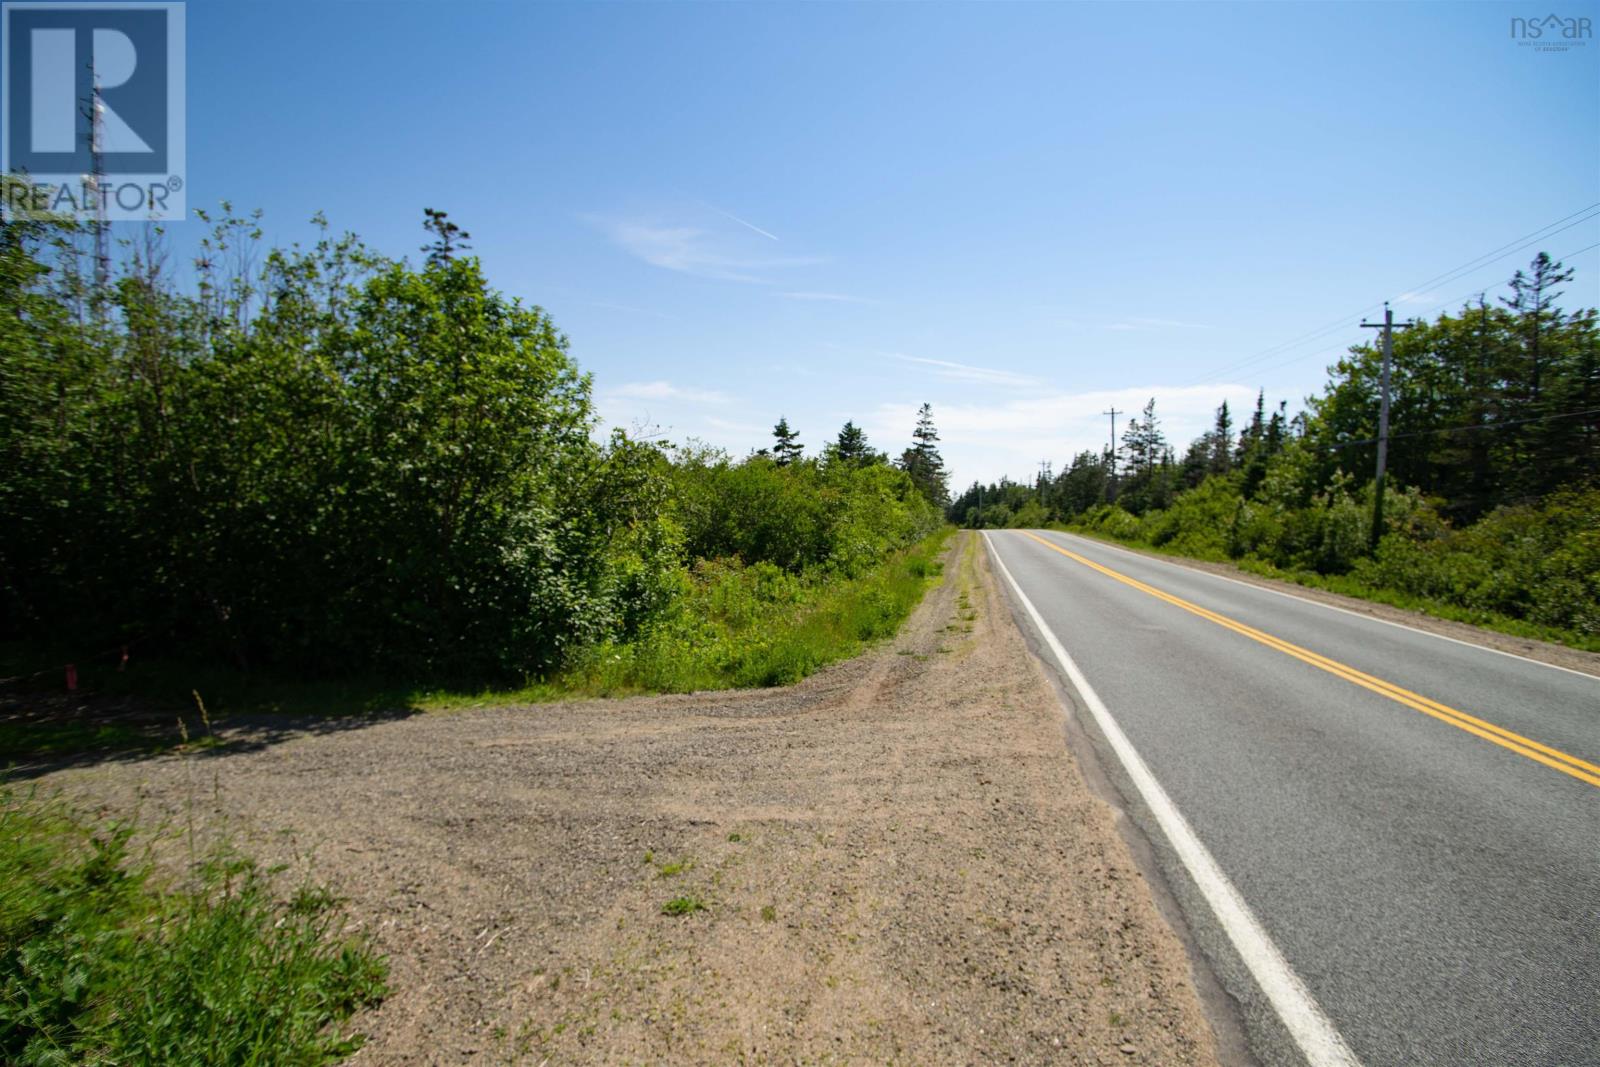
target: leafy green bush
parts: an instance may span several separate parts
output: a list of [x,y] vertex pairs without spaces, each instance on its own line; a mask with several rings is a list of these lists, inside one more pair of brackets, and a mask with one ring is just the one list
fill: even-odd
[[893,635],[942,568],[937,558],[949,530],[940,530],[907,549],[895,552],[858,576],[847,578],[818,569],[798,577],[766,561],[748,566],[736,560],[701,561],[693,570],[687,595],[630,642],[597,646],[583,654],[570,669],[555,680],[558,689],[596,692],[669,691],[777,685],[795,682],[825,665],[855,653],[863,644]]
[[1359,561],[1351,575],[1362,582],[1470,609],[1500,614],[1587,635],[1600,635],[1600,490],[1572,490],[1555,494],[1537,506],[1501,507],[1461,531],[1440,527],[1421,539],[1400,531],[1383,537],[1375,557]]
[[[665,485],[659,452],[615,436],[607,446],[594,441],[590,385],[549,316],[491,289],[476,260],[433,256],[422,269],[383,260],[348,238],[270,253],[260,273],[224,278],[202,265],[196,287],[182,292],[152,262],[134,261],[112,287],[93,293],[66,255],[44,270],[42,237],[7,227],[0,241],[0,285],[32,310],[0,347],[0,407],[21,417],[0,423],[0,636],[52,641],[79,651],[152,635],[188,654],[302,671],[401,670],[414,677],[516,677],[553,669],[572,648],[624,635],[675,592],[657,583],[676,568],[682,533],[660,524]],[[215,236],[215,248],[240,248],[250,237],[228,219]],[[67,313],[87,300],[111,302],[103,322]]]
[[[268,253],[260,270],[219,266],[252,262],[255,220],[226,217],[216,225],[187,289],[161,270],[162,250],[133,253],[111,284],[97,287],[77,245],[37,226],[0,222],[0,294],[19,314],[0,318],[0,407],[17,417],[0,420],[0,642],[26,639],[58,663],[141,638],[143,655],[229,664],[240,671],[325,679],[377,675],[431,686],[492,685],[555,677],[596,650],[701,641],[686,617],[709,606],[722,626],[740,628],[740,611],[767,619],[796,595],[776,574],[800,580],[814,600],[827,579],[862,577],[940,525],[940,513],[910,475],[869,450],[734,461],[714,451],[663,448],[617,435],[599,443],[590,385],[549,316],[491,288],[476,259],[455,256],[441,216],[429,221],[439,239],[421,268],[379,257],[349,235]],[[699,560],[738,560],[758,585],[695,570]],[[660,656],[650,670],[689,675]]]
[[84,1063],[127,1064],[311,1065],[332,1062],[359,1048],[360,1037],[340,1032],[338,1024],[382,997],[387,969],[362,943],[342,936],[333,897],[305,886],[286,902],[273,897],[268,877],[251,863],[222,849],[208,856],[189,886],[162,886],[149,862],[129,857],[130,825],[88,823],[61,803],[0,789],[0,1061],[21,1065]]
[[1600,633],[1600,490],[1566,490],[1537,504],[1498,508],[1470,526],[1454,529],[1441,517],[1436,506],[1413,488],[1388,486],[1385,498],[1385,533],[1374,553],[1369,548],[1373,485],[1352,490],[1353,478],[1336,471],[1327,489],[1301,505],[1274,493],[1270,473],[1266,490],[1253,500],[1242,498],[1237,477],[1213,477],[1176,499],[1172,507],[1136,517],[1111,504],[1087,511],[1074,526],[1086,532],[1201,559],[1233,558],[1251,569],[1300,579],[1353,595],[1392,599],[1396,594],[1409,606],[1430,606],[1500,626],[1524,621],[1555,636],[1572,635],[1582,643]]
[[885,465],[824,464],[811,459],[781,464],[760,455],[736,462],[716,450],[680,449],[671,470],[673,515],[684,531],[684,547],[690,559],[739,559],[747,563],[768,562],[796,574],[818,566],[849,576],[878,565],[884,555],[923,537],[941,523],[939,512],[923,498],[905,471]]
[[1007,525],[1012,528],[1030,529],[1044,527],[1050,520],[1049,510],[1038,500],[1027,500],[1010,518]]

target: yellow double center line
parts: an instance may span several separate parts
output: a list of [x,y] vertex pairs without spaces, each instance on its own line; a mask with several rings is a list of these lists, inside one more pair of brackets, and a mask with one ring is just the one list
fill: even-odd
[[1028,537],[1051,549],[1115,580],[1329,673],[1590,784],[1600,787],[1600,767],[1461,711],[1249,626],[1127,576],[1032,533],[1025,533]]

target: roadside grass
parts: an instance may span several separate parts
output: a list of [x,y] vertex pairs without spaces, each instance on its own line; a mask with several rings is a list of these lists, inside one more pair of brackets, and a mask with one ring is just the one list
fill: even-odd
[[1470,609],[1446,602],[1365,583],[1347,575],[1324,575],[1311,571],[1283,569],[1250,556],[1234,559],[1222,553],[1183,552],[1137,539],[1123,539],[1065,524],[1053,523],[1046,528],[1156,555],[1223,564],[1247,573],[1433,616],[1437,618],[1469,624],[1508,635],[1558,644],[1585,651],[1600,652],[1600,637],[1571,630],[1541,625],[1492,611]]
[[92,750],[119,751],[139,751],[153,754],[167,749],[177,742],[175,730],[158,732],[126,724],[85,722],[55,722],[51,723],[0,723],[0,761],[17,758],[47,758]]
[[133,823],[90,819],[55,798],[0,787],[0,1062],[20,1064],[95,1063],[179,1063],[237,1065],[308,1065],[335,1062],[359,1048],[362,1038],[341,1028],[356,1010],[380,1001],[385,992],[387,967],[363,941],[345,936],[335,897],[313,885],[300,885],[286,900],[275,896],[272,875],[222,844],[197,858],[191,878],[176,881],[159,876],[150,857],[132,855]]
[[706,903],[697,896],[691,894],[674,898],[664,903],[661,908],[662,914],[670,916],[684,916],[707,909]]
[[621,695],[646,692],[679,692],[792,684],[828,664],[854,655],[874,641],[893,636],[930,586],[942,577],[941,551],[953,530],[947,526],[856,578],[801,579],[764,564],[746,568],[715,564],[700,567],[693,590],[679,610],[630,644],[597,647],[549,685],[535,686],[514,694],[491,694],[496,699],[555,699],[575,695]]
[[[185,663],[135,656],[119,671],[115,656],[77,664],[79,693],[65,694],[55,668],[27,689],[10,688],[0,705],[0,762],[43,760],[85,752],[155,753],[186,745],[219,743],[213,738],[190,743],[177,718],[192,715],[198,692],[215,720],[258,715],[304,718],[347,718],[411,712],[444,712],[500,704],[791,684],[882,639],[893,636],[930,587],[942,579],[941,553],[954,528],[944,527],[857,576],[793,575],[766,564],[746,567],[732,560],[700,564],[679,607],[629,643],[600,645],[579,655],[564,672],[517,687],[475,689],[407,684],[390,679],[287,680],[263,671],[242,672],[222,663]],[[65,656],[33,645],[0,645],[0,677],[19,675]],[[125,717],[120,710],[129,703],[142,704],[142,714]],[[111,716],[96,713],[96,704],[120,709]]]
[[670,878],[693,868],[694,864],[692,860],[685,859],[672,863],[657,864],[658,878]]

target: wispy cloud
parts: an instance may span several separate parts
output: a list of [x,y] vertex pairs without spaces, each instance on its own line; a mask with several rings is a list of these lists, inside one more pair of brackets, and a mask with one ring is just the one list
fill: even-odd
[[707,417],[704,421],[707,426],[722,431],[747,437],[761,437],[770,432],[771,427],[713,417]]
[[700,201],[702,206],[774,242],[778,242],[779,238],[774,234],[738,216],[707,203]]
[[701,404],[721,405],[733,402],[732,398],[721,392],[677,385],[665,380],[627,383],[605,390],[607,395],[621,398],[649,400],[670,400]]
[[607,301],[581,300],[576,302],[586,306],[637,314],[667,320],[678,320],[678,317],[660,311]]
[[[1053,462],[1057,471],[1079,451],[1099,452],[1106,447],[1110,428],[1106,411],[1116,408],[1119,438],[1129,419],[1153,396],[1162,431],[1180,456],[1188,442],[1211,427],[1217,405],[1226,399],[1235,412],[1246,411],[1255,400],[1256,388],[1237,384],[1182,387],[1153,384],[1131,388],[1077,392],[1042,390],[994,401],[934,402],[934,418],[942,438],[940,448],[953,473],[953,485],[963,487],[974,478],[992,480],[1003,474],[1022,479],[1031,478],[1043,458]],[[916,403],[883,403],[859,421],[875,442],[904,440],[917,417]]]
[[1103,328],[1115,331],[1141,331],[1161,329],[1180,329],[1203,330],[1211,329],[1212,325],[1156,318],[1134,317],[1128,319],[1108,324]]
[[1408,304],[1426,304],[1435,303],[1439,300],[1437,291],[1427,291],[1425,292],[1402,292],[1396,299],[1397,303]]
[[600,228],[622,250],[652,266],[701,277],[758,284],[770,283],[766,275],[775,271],[822,262],[818,257],[750,255],[738,249],[725,239],[697,227],[676,225],[660,225],[634,221],[590,217],[588,221]]
[[951,380],[1014,387],[1036,387],[1040,384],[1037,378],[1001,369],[977,366],[950,361],[914,356],[898,353],[890,353],[891,358],[904,362],[933,368],[935,376]]
[[776,294],[787,299],[802,301],[831,302],[863,304],[875,303],[868,299],[847,294],[818,291],[787,291]]

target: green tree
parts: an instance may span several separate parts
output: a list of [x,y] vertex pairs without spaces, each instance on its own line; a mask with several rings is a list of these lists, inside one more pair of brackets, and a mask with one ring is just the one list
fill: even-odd
[[886,456],[871,447],[864,432],[851,421],[847,421],[840,430],[836,440],[825,449],[825,460],[829,463],[838,463],[857,466],[882,463],[886,462]]
[[772,455],[776,463],[781,466],[787,465],[800,459],[803,455],[803,447],[798,439],[798,433],[792,430],[784,417],[780,419],[773,429],[774,445],[772,449]]
[[909,474],[913,483],[929,503],[942,509],[948,502],[947,473],[937,446],[939,439],[932,417],[931,404],[923,403],[919,409],[917,421],[913,433],[913,444],[902,453],[899,466]]
[[427,255],[427,261],[430,266],[438,266],[448,264],[458,252],[468,250],[471,246],[466,243],[472,236],[449,219],[446,212],[430,208],[424,208],[425,217],[424,228],[434,235],[434,240],[421,248]]
[[1226,475],[1232,468],[1233,454],[1233,424],[1227,401],[1223,400],[1217,411],[1209,443],[1210,447],[1208,474]]

